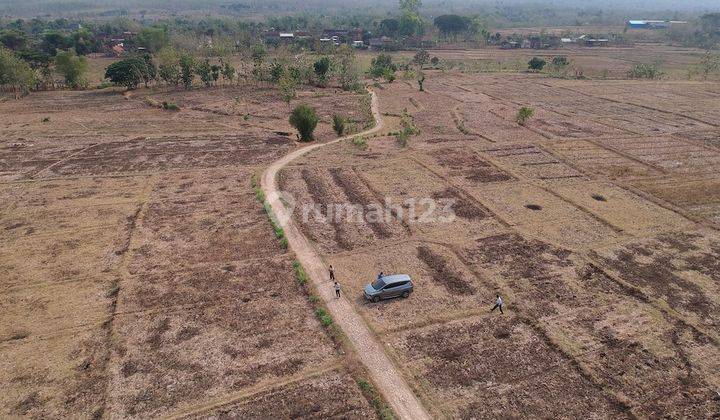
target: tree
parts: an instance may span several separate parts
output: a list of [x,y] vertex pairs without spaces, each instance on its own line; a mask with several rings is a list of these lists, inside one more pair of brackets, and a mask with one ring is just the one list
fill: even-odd
[[180,56],[178,52],[171,47],[162,49],[157,55],[158,64],[158,74],[159,78],[169,85],[178,86],[182,80],[180,66]]
[[444,15],[441,15],[435,18],[433,23],[440,31],[443,35],[456,37],[459,34],[468,30],[469,26],[469,19],[458,15],[448,14]]
[[313,67],[314,73],[317,77],[319,85],[324,86],[327,81],[327,77],[330,70],[331,64],[331,60],[327,57],[322,57],[313,63]]
[[222,73],[224,80],[228,81],[228,82],[232,83],[234,79],[236,74],[236,69],[229,63],[231,62],[226,61],[222,60],[224,61],[221,61],[223,67],[222,68]]
[[264,76],[263,66],[265,58],[267,54],[265,47],[261,44],[254,44],[251,48],[251,56],[253,63],[253,68],[252,73],[256,80],[263,80]]
[[195,72],[200,78],[203,83],[206,87],[211,87],[213,80],[212,73],[212,69],[210,64],[209,59],[205,59],[195,66]]
[[420,70],[422,70],[424,65],[429,59],[429,53],[424,49],[420,49],[415,55],[413,59],[414,63],[415,63],[419,66]]
[[55,57],[55,67],[58,73],[62,75],[67,86],[74,88],[78,88],[83,86],[87,83],[85,79],[85,74],[88,68],[88,64],[86,58],[77,55],[73,48],[66,51],[58,51]]
[[294,108],[289,119],[290,124],[297,129],[300,135],[300,141],[312,141],[314,129],[317,127],[318,119],[314,109],[306,105],[300,105]]
[[0,31],[0,43],[7,48],[13,50],[22,50],[27,43],[27,38],[25,34],[19,31],[10,29]]
[[217,64],[213,64],[210,68],[211,72],[211,76],[214,84],[215,83],[216,84],[219,79],[222,68],[218,65]]
[[518,124],[522,126],[524,126],[529,119],[534,115],[534,109],[529,107],[521,107],[518,111],[515,119]]
[[546,63],[547,62],[543,59],[538,57],[534,57],[528,62],[528,66],[530,70],[535,71],[540,71],[545,67]]
[[395,37],[399,31],[400,25],[399,21],[393,18],[389,18],[381,21],[378,26],[378,30],[381,35],[391,37]]
[[110,64],[107,68],[105,74],[105,78],[109,79],[113,84],[124,86],[129,90],[134,89],[141,83],[147,83],[153,78],[152,71],[149,67],[148,62],[143,57],[132,57]]
[[355,59],[355,52],[349,45],[341,45],[336,51],[337,72],[340,85],[343,90],[351,90],[359,88],[359,73]]
[[179,60],[180,74],[181,80],[185,89],[189,89],[192,87],[195,71],[195,63],[194,58],[190,55],[186,53],[182,53]]
[[289,104],[296,96],[296,80],[292,76],[291,72],[286,70],[283,73],[278,82],[278,85],[283,101]]
[[399,26],[398,30],[400,35],[407,36],[421,35],[423,31],[423,21],[419,11],[422,5],[422,0],[399,0],[399,7],[402,14],[399,21]]
[[73,47],[78,55],[85,55],[94,51],[99,47],[99,43],[97,42],[95,37],[93,33],[87,28],[80,28],[72,33],[69,39]]
[[12,88],[16,99],[23,95],[27,94],[35,83],[35,73],[26,62],[16,57],[13,52],[3,47],[0,47],[0,86],[6,86]]
[[392,57],[388,54],[379,54],[371,60],[371,66],[369,72],[372,77],[380,77],[386,75],[388,71],[393,73],[398,69],[392,62]]
[[153,53],[157,52],[166,47],[170,44],[170,41],[167,27],[146,27],[139,32],[135,38],[135,42],[137,46],[146,48],[149,52]]
[[55,56],[59,50],[63,50],[67,49],[71,47],[71,42],[61,33],[57,31],[51,31],[43,34],[41,44],[41,49],[51,56]]
[[714,53],[713,54],[709,49],[703,56],[699,63],[690,69],[690,76],[696,75],[700,75],[702,80],[706,80],[710,74],[720,73],[720,54]]

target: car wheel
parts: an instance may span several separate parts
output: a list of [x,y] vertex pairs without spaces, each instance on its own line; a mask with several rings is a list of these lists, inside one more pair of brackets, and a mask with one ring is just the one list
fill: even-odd
[[379,302],[380,298],[379,296],[374,296],[372,299],[373,302],[375,303]]
[[404,298],[408,298],[410,294],[409,291],[405,291],[404,293],[403,291],[402,297]]

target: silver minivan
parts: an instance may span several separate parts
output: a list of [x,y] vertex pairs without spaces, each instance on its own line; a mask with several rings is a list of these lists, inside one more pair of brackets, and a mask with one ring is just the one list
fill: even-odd
[[407,298],[413,291],[413,283],[409,275],[403,274],[398,274],[396,275],[390,275],[379,278],[373,283],[366,285],[364,292],[365,299],[369,300],[373,302],[377,302],[382,299],[398,297]]

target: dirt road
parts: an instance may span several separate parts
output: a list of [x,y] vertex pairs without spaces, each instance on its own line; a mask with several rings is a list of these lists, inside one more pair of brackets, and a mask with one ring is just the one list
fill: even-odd
[[261,179],[261,186],[275,214],[284,230],[291,248],[307,272],[336,323],[344,332],[354,347],[358,356],[370,373],[372,379],[393,409],[400,418],[415,419],[426,419],[431,418],[410,388],[396,367],[388,357],[379,341],[374,337],[361,317],[346,298],[336,299],[331,286],[327,280],[327,268],[316,251],[294,223],[287,209],[281,202],[276,181],[278,172],[289,163],[315,149],[333,144],[358,135],[368,135],[379,131],[384,127],[379,109],[377,96],[372,92],[372,110],[376,123],[375,127],[367,131],[321,144],[315,144],[296,150],[273,163],[264,172]]

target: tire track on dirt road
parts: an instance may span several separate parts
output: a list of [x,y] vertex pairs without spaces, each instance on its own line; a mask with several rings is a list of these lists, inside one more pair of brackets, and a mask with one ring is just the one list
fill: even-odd
[[342,330],[356,351],[358,358],[368,370],[373,381],[394,411],[401,418],[418,420],[431,418],[426,410],[384,350],[383,345],[373,334],[347,298],[336,299],[333,291],[326,281],[328,271],[320,256],[295,224],[288,210],[283,204],[278,193],[277,175],[280,170],[296,159],[316,149],[343,141],[357,136],[373,134],[383,129],[384,124],[380,114],[377,96],[371,91],[372,98],[371,107],[376,126],[363,132],[340,138],[326,143],[310,145],[294,151],[271,164],[263,173],[261,179],[261,187],[279,223],[284,230],[291,249],[295,252],[297,259],[301,262],[336,323]]

